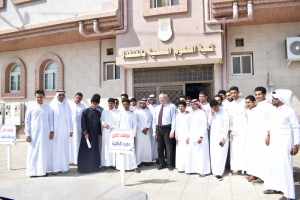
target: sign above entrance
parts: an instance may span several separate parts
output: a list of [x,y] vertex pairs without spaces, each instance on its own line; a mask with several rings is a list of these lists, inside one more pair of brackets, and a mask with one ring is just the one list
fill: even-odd
[[168,41],[172,36],[171,20],[170,18],[166,18],[164,19],[159,19],[158,21],[159,25],[158,32],[158,38],[162,41]]
[[[139,49],[137,50],[123,51],[121,56],[125,59],[126,58],[136,58],[141,57],[145,58],[147,54],[143,49]],[[178,55],[181,56],[184,54],[192,53],[196,53],[197,52],[197,48],[196,45],[192,45],[194,46],[188,47],[184,46],[184,48],[175,49],[173,50],[174,54],[174,56]],[[147,49],[149,50],[148,53],[152,58],[155,58],[157,56],[167,55],[171,55],[172,53],[172,48],[170,47],[167,48],[162,50],[152,50],[151,48]],[[198,46],[198,52],[204,54],[205,56],[207,52],[213,52],[214,50],[213,43],[212,43],[208,45],[208,48],[204,48],[200,43]]]

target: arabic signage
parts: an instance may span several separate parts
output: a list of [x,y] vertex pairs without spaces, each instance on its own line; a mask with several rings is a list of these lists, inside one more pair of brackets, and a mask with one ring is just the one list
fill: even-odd
[[133,131],[132,129],[126,130],[118,130],[112,129],[112,131],[110,133],[110,141],[109,152],[112,153],[133,153],[134,151],[134,140]]
[[[183,48],[175,49],[173,49],[174,55],[174,56],[179,55],[177,56],[181,56],[184,54],[192,53],[196,53],[198,48],[198,52],[204,54],[205,56],[207,52],[213,52],[214,50],[213,43],[209,44],[207,48],[204,48],[200,43],[198,46],[194,45],[192,47],[188,47],[184,46]],[[146,58],[147,54],[143,49],[139,49],[132,51],[133,50],[127,51],[123,51],[121,56],[125,59],[126,58],[136,58],[141,57]],[[172,48],[170,47],[166,48],[168,49],[158,50],[152,50],[150,47],[148,50],[148,55],[153,58],[157,57],[155,56],[167,55],[171,55],[172,53]]]
[[0,144],[16,144],[16,126],[12,125],[2,125],[4,126],[0,126],[1,129],[0,134]]

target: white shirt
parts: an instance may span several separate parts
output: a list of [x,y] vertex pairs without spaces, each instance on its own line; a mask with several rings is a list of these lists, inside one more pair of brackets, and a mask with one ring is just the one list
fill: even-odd
[[[176,108],[175,110],[176,106],[175,107],[165,103],[163,107],[162,125],[163,126],[172,124],[171,125],[171,133],[173,134],[175,130],[175,123],[176,125],[175,118],[175,114],[177,109]],[[162,105],[160,105],[155,108],[153,116],[153,130],[156,131],[156,125],[158,125],[158,119],[159,115]]]

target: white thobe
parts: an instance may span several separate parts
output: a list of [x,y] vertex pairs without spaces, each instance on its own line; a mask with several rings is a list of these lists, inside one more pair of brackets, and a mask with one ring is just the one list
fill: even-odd
[[77,104],[74,102],[70,103],[70,105],[72,113],[72,117],[73,133],[73,137],[69,137],[69,163],[72,163],[77,164],[78,154],[81,138],[82,135],[81,120],[83,110],[87,108],[86,107],[85,105],[81,103]]
[[[136,148],[136,152],[135,150],[136,156],[136,161],[138,165],[142,162],[152,162],[151,142],[151,139],[152,135],[151,135],[149,130],[151,126],[152,120],[152,115],[150,110],[148,109],[142,109],[140,108],[135,110],[135,112],[137,119],[137,123],[136,142],[135,144]],[[146,136],[142,131],[147,128],[148,129],[147,134]]]
[[234,135],[232,139],[229,140],[231,141],[230,148],[230,160],[231,170],[243,170],[245,171],[247,169],[246,164],[246,150],[245,145],[246,145],[247,121],[247,112],[245,106],[245,99],[243,98],[238,98],[236,101],[234,100],[230,103],[228,109],[230,125],[230,130],[231,130],[233,135]]
[[49,105],[44,103],[42,104],[35,103],[35,104],[28,106],[25,117],[25,127],[24,131],[26,136],[30,136],[31,140],[28,145],[27,153],[26,176],[42,176],[46,175],[47,169],[47,158],[50,139],[50,134],[53,130],[53,123],[52,112]]
[[[187,150],[187,155],[186,153],[187,158],[185,170],[186,173],[198,173],[202,175],[211,173],[210,172],[210,164],[209,147],[207,129],[207,120],[205,112],[199,109],[196,109],[198,110],[192,112],[190,125],[189,142]],[[203,136],[202,142],[198,145],[198,139]]]
[[185,171],[185,167],[187,154],[187,150],[188,146],[186,142],[187,138],[189,137],[190,125],[191,117],[192,113],[187,114],[186,112],[181,113],[181,111],[176,117],[176,121],[175,136],[178,140],[178,144],[176,144],[176,157],[175,162],[176,160],[175,167],[176,167],[178,171]]
[[[54,136],[51,142],[50,143],[49,152],[48,159],[49,157],[48,164],[48,171],[57,172],[64,171],[68,171],[69,169],[69,142],[70,132],[73,132],[72,120],[71,117],[71,112],[69,104],[64,102],[58,104],[58,108],[59,112],[55,112],[51,105],[50,106],[52,110],[54,122]],[[70,113],[69,117],[67,113]],[[69,109],[69,111],[66,110]]]
[[210,114],[211,112],[211,108],[209,103],[207,102],[203,103],[201,103],[202,106],[206,112],[206,113]]
[[268,147],[265,143],[265,139],[268,134],[268,130],[270,130],[270,120],[271,116],[270,115],[273,109],[273,106],[265,100],[258,103],[256,107],[251,109],[247,109],[248,126],[247,131],[246,149],[247,161],[247,174],[248,174],[264,179],[265,169],[265,162],[267,154],[266,154]]
[[[157,159],[158,157],[157,147],[157,143],[155,138],[153,138],[153,129],[152,124],[150,130],[149,128],[149,133],[151,137],[150,136],[151,140],[151,147],[152,155],[152,159]],[[155,108],[159,105],[155,104],[152,104],[154,105],[149,104],[148,106],[151,112],[152,116],[152,120],[153,120],[153,116]]]
[[[110,138],[110,131],[112,128],[116,129],[117,119],[117,117],[120,111],[118,109],[114,108],[112,110],[108,109],[103,110],[102,114],[101,115],[101,123],[103,127],[102,128],[102,141],[101,160],[101,166],[116,166],[116,161],[115,153],[111,153],[109,152]],[[104,126],[105,122],[106,123],[109,125],[109,129],[106,129]]]
[[193,111],[192,107],[190,106],[186,106],[186,111],[189,111],[187,112],[192,113]]
[[[211,126],[210,131],[210,146],[211,166],[213,175],[218,175],[222,176],[223,172],[224,173],[227,156],[229,141],[228,130],[229,132],[229,116],[226,110],[220,107],[218,112],[214,112],[214,115],[209,117],[209,123]],[[219,144],[223,138],[226,142],[222,148]]]
[[290,154],[291,149],[294,144],[294,137],[295,139],[295,144],[300,144],[300,129],[299,120],[295,111],[290,107],[285,104],[281,106],[274,109],[271,116],[271,123],[270,144],[268,150],[268,156],[265,157],[266,172],[264,183],[264,187],[267,189],[275,190],[283,192],[285,197],[288,198],[295,199],[295,190],[293,174],[293,158]]
[[[118,106],[118,109],[120,112],[125,111],[123,106],[122,103]],[[134,112],[135,110],[135,106],[130,105],[129,108],[130,111]]]
[[[133,134],[135,138],[136,135],[137,123],[137,119],[136,114],[130,111],[126,111],[124,110],[118,114],[117,121],[117,129],[133,129]],[[136,159],[135,148],[132,154],[130,153],[124,154],[125,160],[125,170],[131,170],[137,168],[137,166]],[[122,161],[120,155],[121,154],[116,154],[116,167],[119,171],[120,170],[124,167],[121,166]]]

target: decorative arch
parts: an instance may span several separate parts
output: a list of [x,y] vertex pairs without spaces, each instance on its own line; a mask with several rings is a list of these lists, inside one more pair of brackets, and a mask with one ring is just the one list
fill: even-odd
[[[12,57],[5,62],[2,68],[1,75],[1,98],[4,99],[13,99],[26,98],[26,68],[22,60],[16,57]],[[10,73],[13,66],[17,65],[20,67],[21,74],[20,72],[20,76],[21,81],[20,88],[20,92],[14,93],[10,93],[9,90]]]
[[[41,57],[38,61],[35,68],[35,90],[44,90],[44,85],[43,87],[44,80],[43,82],[44,76],[44,70],[46,65],[51,61],[52,61],[56,62],[57,66],[57,90],[63,90],[64,88],[64,72],[62,60],[61,61],[60,57],[52,53],[48,53],[41,56]],[[45,91],[45,98],[52,98],[55,96],[56,92],[57,91]]]

